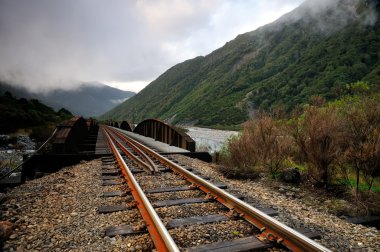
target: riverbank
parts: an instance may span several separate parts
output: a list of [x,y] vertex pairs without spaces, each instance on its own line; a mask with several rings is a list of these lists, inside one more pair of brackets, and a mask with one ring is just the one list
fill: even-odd
[[0,135],[0,175],[5,174],[17,166],[22,163],[24,155],[29,155],[34,153],[36,145],[30,137],[26,135]]

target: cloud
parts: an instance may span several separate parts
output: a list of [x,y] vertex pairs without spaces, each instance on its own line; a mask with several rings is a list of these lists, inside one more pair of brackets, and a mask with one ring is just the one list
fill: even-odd
[[123,99],[111,99],[110,102],[116,105],[117,105],[127,100],[129,98],[125,98]]
[[250,31],[275,19],[300,4],[301,0],[270,1],[260,0],[233,0],[229,1],[215,0],[114,0],[110,1],[96,0],[67,0],[63,1],[53,0],[0,0],[0,80],[23,86],[35,92],[47,91],[54,89],[73,89],[83,82],[101,81],[106,83],[125,83],[134,86],[133,90],[138,90],[175,64],[198,55],[205,55],[221,46],[241,33]]

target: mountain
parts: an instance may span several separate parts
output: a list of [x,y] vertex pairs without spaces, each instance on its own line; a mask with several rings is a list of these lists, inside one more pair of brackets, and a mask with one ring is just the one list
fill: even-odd
[[325,0],[315,1],[309,0],[276,21],[251,32],[240,35],[205,57],[201,56],[173,66],[135,96],[101,116],[101,118],[126,119],[133,122],[138,122],[146,118],[158,118],[175,123],[186,123],[204,126],[217,125],[234,125],[243,122],[259,110],[281,109],[290,112],[294,107],[307,103],[312,95],[320,95],[329,100],[337,98],[344,90],[345,84],[361,80],[376,85],[380,84],[380,29],[378,17],[379,11],[379,1],[349,0]]
[[122,102],[136,94],[133,92],[125,91],[102,84],[98,83],[86,83],[75,90],[56,90],[45,95],[41,99],[54,108],[64,107],[71,111],[77,115],[81,115],[86,117],[91,116],[98,116],[111,109]]
[[38,99],[57,110],[61,108],[66,108],[74,114],[77,115],[81,115],[85,117],[101,115],[135,94],[134,92],[120,90],[100,83],[83,83],[78,89],[72,90],[56,90],[43,94],[37,94],[28,92],[26,89],[14,87],[4,83],[0,83],[0,91],[4,92],[9,91],[17,97],[31,98]]
[[13,94],[8,91],[4,93],[0,93],[0,109],[3,113],[0,113],[0,134],[5,134],[13,132],[19,129],[33,128],[33,132],[40,130],[39,126],[45,131],[48,129],[47,124],[55,124],[59,122],[72,117],[72,115],[69,111],[62,109],[56,112],[50,107],[42,103],[37,100],[33,99],[28,100],[24,98],[17,98],[12,95]]

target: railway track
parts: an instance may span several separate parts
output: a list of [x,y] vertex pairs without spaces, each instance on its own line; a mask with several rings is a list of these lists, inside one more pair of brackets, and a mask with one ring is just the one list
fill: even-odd
[[[120,130],[102,125],[101,129],[114,156],[103,156],[103,184],[111,186],[126,183],[129,189],[125,191],[109,191],[104,194],[105,197],[132,195],[127,207],[118,205],[99,207],[99,213],[106,213],[134,209],[138,209],[141,219],[137,219],[135,223],[107,228],[106,235],[110,236],[149,233],[151,241],[143,249],[149,251],[154,248],[159,251],[232,251],[263,250],[271,248],[286,249],[293,251],[330,251],[301,233],[290,228],[263,212],[255,208],[223,189],[225,185],[215,182],[194,173],[190,167],[185,167],[126,136]],[[124,181],[119,179],[119,175],[123,177]]]

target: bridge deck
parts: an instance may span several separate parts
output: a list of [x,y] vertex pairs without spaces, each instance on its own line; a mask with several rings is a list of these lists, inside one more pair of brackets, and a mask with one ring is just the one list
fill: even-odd
[[188,150],[170,145],[159,141],[157,141],[152,138],[147,137],[128,131],[122,130],[118,128],[114,128],[123,133],[124,133],[134,139],[152,148],[157,150],[158,152],[171,153],[185,153],[189,152]]
[[96,144],[95,149],[95,155],[106,155],[111,154],[111,151],[110,151],[104,135],[102,130],[99,130],[98,132]]

